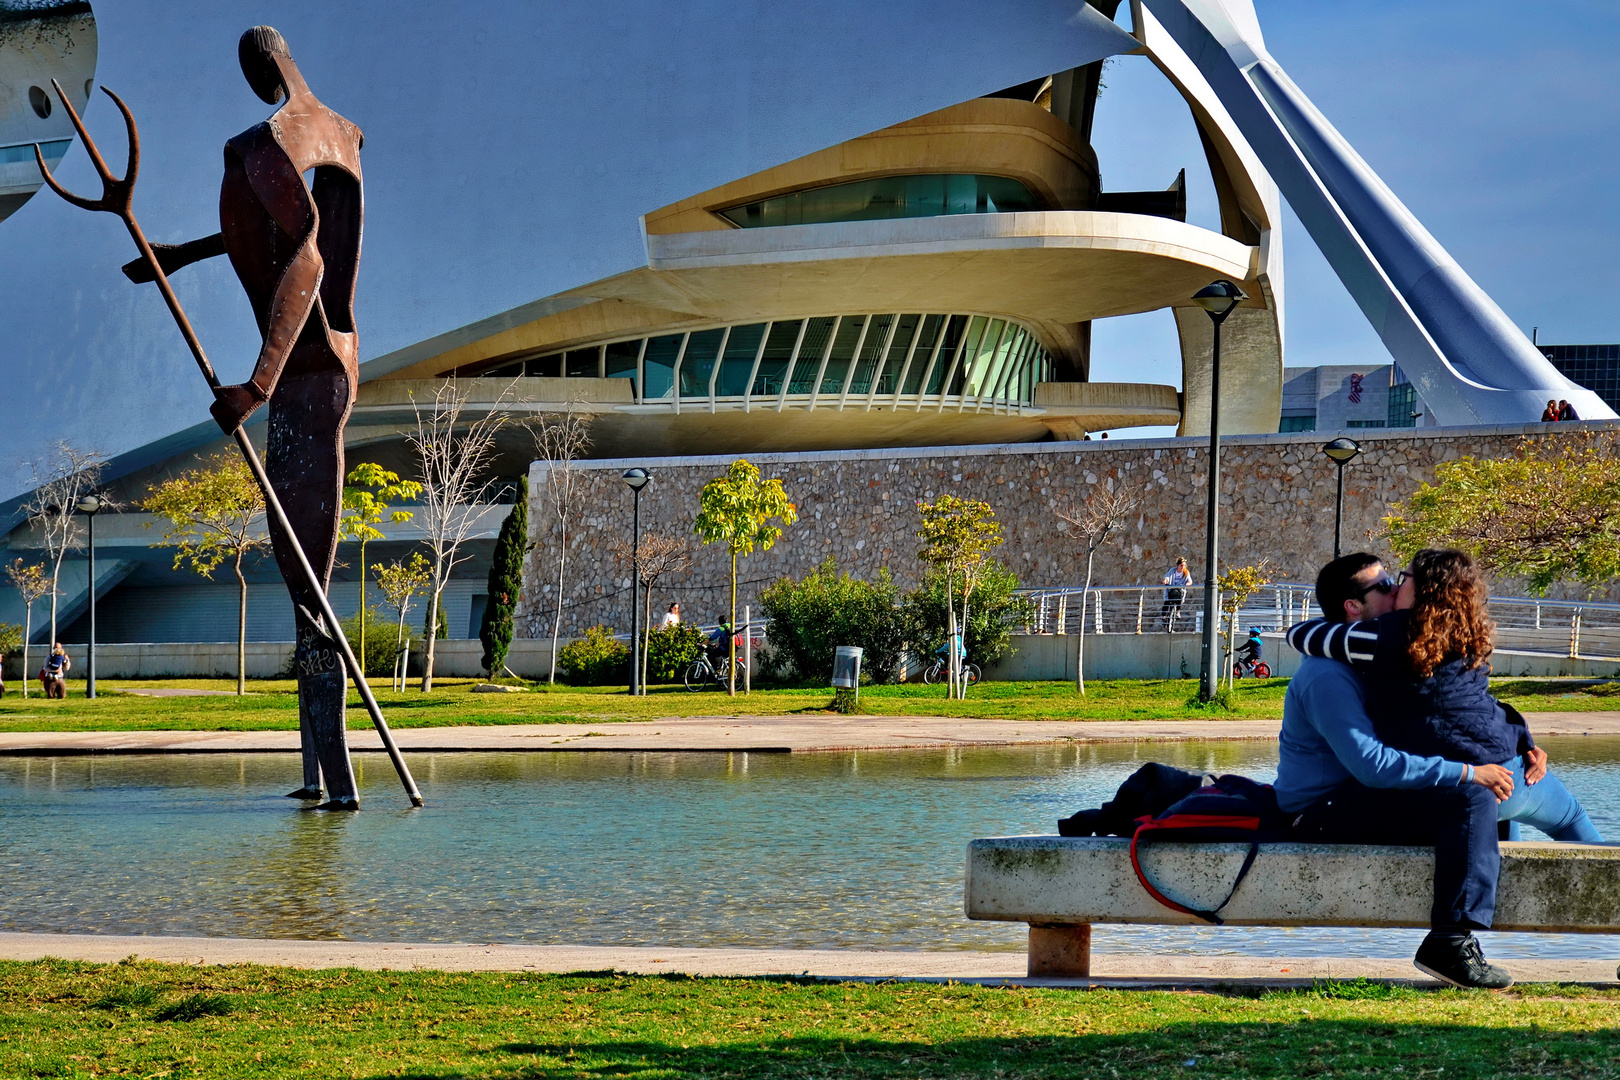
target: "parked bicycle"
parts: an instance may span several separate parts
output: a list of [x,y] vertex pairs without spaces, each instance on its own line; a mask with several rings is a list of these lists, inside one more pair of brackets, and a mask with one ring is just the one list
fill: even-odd
[[[731,669],[729,656],[721,655],[717,660],[713,660],[705,653],[689,664],[684,675],[684,684],[689,691],[696,692],[712,684],[717,689],[725,689],[728,684],[728,676]],[[744,684],[747,667],[746,662],[739,656],[736,661],[736,682],[739,687]]]
[[[948,676],[947,658],[941,653],[923,670],[922,677],[925,684],[933,684],[943,680]],[[964,663],[962,667],[963,675],[968,685],[975,685],[982,677],[982,671],[976,664]]]

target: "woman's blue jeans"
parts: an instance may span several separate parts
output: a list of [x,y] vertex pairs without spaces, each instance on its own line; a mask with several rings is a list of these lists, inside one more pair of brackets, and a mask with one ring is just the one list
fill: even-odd
[[1602,842],[1603,838],[1577,800],[1550,771],[1534,785],[1526,784],[1523,757],[1502,764],[1513,772],[1514,791],[1510,798],[1498,805],[1498,821],[1509,821],[1508,840],[1520,840],[1519,823],[1532,825],[1557,841],[1594,843]]

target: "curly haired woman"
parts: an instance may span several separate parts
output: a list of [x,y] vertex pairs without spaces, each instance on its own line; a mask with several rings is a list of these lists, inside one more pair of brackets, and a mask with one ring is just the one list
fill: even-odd
[[1517,823],[1529,823],[1558,841],[1601,842],[1601,835],[1575,797],[1550,773],[1541,776],[1545,755],[1536,748],[1521,714],[1490,696],[1488,683],[1493,625],[1487,610],[1488,594],[1484,579],[1471,559],[1461,551],[1428,549],[1418,552],[1397,580],[1384,579],[1383,586],[1395,589],[1395,610],[1374,620],[1351,624],[1312,620],[1289,630],[1288,643],[1303,654],[1348,662],[1362,675],[1368,710],[1379,735],[1388,745],[1414,754],[1439,756],[1470,765],[1498,764],[1514,773],[1514,794],[1499,806],[1499,820],[1510,822],[1509,837],[1517,839]]

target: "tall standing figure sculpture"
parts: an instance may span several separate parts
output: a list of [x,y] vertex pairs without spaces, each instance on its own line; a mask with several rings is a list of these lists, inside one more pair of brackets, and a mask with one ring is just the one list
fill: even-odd
[[[211,256],[227,255],[248,296],[264,341],[248,382],[216,387],[212,415],[229,435],[263,404],[270,405],[266,471],[324,593],[335,561],[344,471],[343,430],[356,397],[359,362],[352,304],[360,254],[363,210],[359,128],[320,102],[306,85],[282,35],[262,25],[242,34],[238,56],[249,87],[265,102],[282,105],[268,120],[227,141],[220,204],[221,232],[183,245],[151,245],[166,273]],[[328,810],[359,808],[345,734],[346,676],[343,657],[284,530],[270,520],[272,547],[294,604],[303,784],[291,797],[319,800],[324,776]],[[154,275],[144,259],[123,268],[132,281],[151,281]]]

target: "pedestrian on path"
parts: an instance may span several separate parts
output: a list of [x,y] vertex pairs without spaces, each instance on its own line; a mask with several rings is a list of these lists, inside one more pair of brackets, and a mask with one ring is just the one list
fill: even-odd
[[1192,580],[1184,557],[1178,557],[1174,566],[1161,581],[1167,586],[1160,616],[1166,631],[1171,633],[1175,632],[1175,620],[1186,598],[1186,588],[1190,585]]

